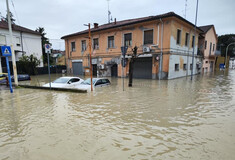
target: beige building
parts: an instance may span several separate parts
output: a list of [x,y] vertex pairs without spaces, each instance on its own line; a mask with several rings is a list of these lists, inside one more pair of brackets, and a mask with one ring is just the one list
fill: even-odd
[[203,60],[202,71],[203,73],[212,72],[214,71],[215,66],[216,54],[215,56],[217,41],[217,36],[214,25],[206,25],[208,26],[204,26],[198,27],[204,32],[200,34],[199,41],[199,49],[201,53],[203,56]]
[[[139,55],[134,64],[134,69],[133,78],[141,78],[158,79],[161,74],[163,79],[170,79],[182,77],[190,75],[193,68],[193,74],[198,74],[202,70],[200,69],[201,57],[197,55],[198,41],[198,35],[203,32],[197,27],[196,32],[194,36],[194,25],[190,22],[173,12],[168,13],[159,15],[133,19],[112,22],[107,24],[99,25],[95,23],[91,30],[92,52],[92,56],[93,76],[115,76],[120,77],[122,76],[121,55],[121,46],[128,46],[126,61],[127,59],[127,65],[124,69],[124,76],[128,76],[129,68],[128,63],[132,54],[132,49],[136,46],[138,47],[137,54]],[[88,30],[78,32],[61,37],[65,40],[66,62],[68,70],[69,71],[76,75],[90,75],[89,67]],[[192,54],[193,50],[194,42],[195,40],[195,55]],[[162,59],[162,71],[160,68],[161,61]],[[194,63],[192,66],[192,59],[194,59]],[[161,59],[161,51],[163,55]]]

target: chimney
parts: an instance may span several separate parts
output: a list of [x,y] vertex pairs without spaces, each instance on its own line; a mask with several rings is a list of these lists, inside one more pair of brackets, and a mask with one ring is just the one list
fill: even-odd
[[116,25],[116,17],[114,20],[114,24]]
[[98,23],[94,23],[94,27],[95,29],[98,28]]

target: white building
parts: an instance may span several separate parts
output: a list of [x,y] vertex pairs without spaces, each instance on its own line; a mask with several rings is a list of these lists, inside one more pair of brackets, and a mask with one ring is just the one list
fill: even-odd
[[[13,45],[16,57],[16,61],[19,61],[19,59],[22,55],[23,53],[29,56],[30,55],[32,54],[38,58],[41,62],[39,66],[39,67],[43,67],[42,47],[41,40],[41,34],[38,32],[13,24],[12,26],[13,36]],[[10,44],[10,38],[9,34],[8,23],[4,21],[0,21],[0,46],[7,45],[9,46]],[[0,66],[0,72],[2,72],[2,67],[5,67],[1,62],[5,61],[4,57],[1,57]],[[11,57],[10,60],[11,62]]]

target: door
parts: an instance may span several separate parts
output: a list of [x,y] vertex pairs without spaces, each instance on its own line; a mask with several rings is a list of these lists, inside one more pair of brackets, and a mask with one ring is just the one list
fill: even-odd
[[117,77],[118,75],[118,69],[117,64],[114,64],[111,68],[111,76],[113,77]]
[[83,71],[83,66],[82,62],[73,62],[72,64],[73,74],[76,75],[83,75],[84,74]]
[[92,69],[93,73],[93,76],[97,76],[97,64],[93,64],[92,67],[93,71]]
[[134,72],[133,73],[133,78],[149,79],[152,79],[152,57],[147,57],[149,58],[139,58],[135,59],[134,65],[133,68]]
[[212,60],[210,63],[210,72],[213,72],[214,62]]

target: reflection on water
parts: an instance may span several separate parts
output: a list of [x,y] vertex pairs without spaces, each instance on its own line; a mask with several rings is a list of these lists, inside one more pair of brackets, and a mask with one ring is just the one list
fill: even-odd
[[[215,159],[235,159],[235,129],[234,125],[235,119],[235,100],[234,96],[235,90],[235,72],[232,71],[227,75],[220,74],[208,76],[196,76],[192,82],[188,79],[184,78],[167,81],[149,80],[138,80],[134,79],[133,88],[126,87],[124,93],[122,90],[122,79],[110,78],[112,83],[110,87],[97,88],[94,92],[85,94],[26,89],[16,89],[12,95],[3,87],[0,88],[0,160],[13,159],[22,159],[26,160],[39,159],[61,160],[64,159],[94,159],[98,160],[111,159]],[[24,83],[30,83],[34,85],[47,82],[47,76],[32,77],[33,81]],[[124,85],[127,86],[127,78]],[[58,75],[53,77],[54,80]]]

